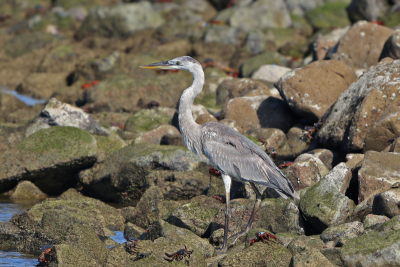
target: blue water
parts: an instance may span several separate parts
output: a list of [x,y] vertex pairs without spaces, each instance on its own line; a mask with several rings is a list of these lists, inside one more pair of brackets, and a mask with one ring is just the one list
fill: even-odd
[[26,253],[22,253],[15,251],[0,251],[0,266],[15,267],[36,266],[38,263],[38,255],[35,255]]
[[23,212],[31,207],[35,204],[42,201],[43,200],[16,200],[4,199],[0,199],[0,221],[9,221],[14,214],[18,214]]
[[13,95],[18,99],[26,104],[26,105],[31,106],[38,104],[43,104],[47,102],[47,99],[35,99],[29,96],[22,95],[17,92],[18,91],[12,90],[8,90],[4,87],[1,87],[0,85],[0,93],[12,94]]
[[125,237],[124,239],[124,235],[123,231],[115,231],[113,232],[117,235],[111,236],[110,237],[111,239],[120,244],[125,243],[126,241]]

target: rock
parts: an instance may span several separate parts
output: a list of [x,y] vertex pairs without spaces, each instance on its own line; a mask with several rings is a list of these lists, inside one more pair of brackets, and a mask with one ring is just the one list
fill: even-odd
[[395,216],[389,220],[385,222],[379,226],[378,226],[376,230],[380,232],[387,232],[395,230],[397,231],[400,230],[400,216],[396,215],[398,216]]
[[317,60],[330,59],[331,56],[334,51],[335,46],[345,33],[349,30],[350,26],[347,26],[347,27],[335,29],[324,35],[320,37],[314,42],[313,47],[313,61]]
[[208,28],[204,38],[205,42],[212,43],[218,43],[228,45],[233,45],[237,46],[238,45],[244,41],[246,36],[246,32],[241,28],[232,27],[225,25],[213,25],[209,28]]
[[[284,101],[271,96],[255,96],[253,97],[238,97],[230,100],[224,109],[225,119],[233,119],[245,132],[251,129],[266,128],[276,128],[286,132],[296,123],[296,117],[290,110]],[[272,113],[276,114],[276,116],[268,116]]]
[[23,125],[18,124],[0,123],[0,153],[3,152],[10,150],[18,144],[25,136],[25,126]]
[[254,72],[258,70],[261,66],[268,64],[270,65],[272,64],[276,64],[282,66],[286,64],[287,60],[284,56],[276,52],[265,52],[265,53],[246,59],[240,67],[240,75],[243,77],[251,77]]
[[39,188],[35,186],[32,182],[28,181],[20,181],[14,190],[10,197],[12,199],[40,199],[47,198],[47,195],[42,192]]
[[201,238],[192,232],[186,229],[177,227],[168,223],[163,220],[159,220],[153,224],[150,228],[147,235],[146,234],[146,239],[149,239],[153,241],[163,236],[167,241],[171,242],[175,242],[189,240],[197,249],[199,251],[207,258],[215,256],[216,252],[214,247],[209,243],[207,239]]
[[159,267],[166,266],[167,262],[163,259],[166,258],[165,253],[172,254],[179,250],[184,249],[186,244],[188,251],[194,250],[189,259],[186,257],[180,262],[173,261],[172,265],[181,266],[185,266],[187,261],[190,266],[207,266],[205,258],[196,246],[191,243],[191,240],[187,240],[174,242],[170,242],[164,238],[159,238],[154,242],[147,240],[140,241],[141,248],[139,254],[135,253],[130,254],[126,251],[125,244],[120,244],[112,249],[107,256],[107,257],[103,266],[108,267],[123,265],[122,266],[142,267],[149,266]]
[[346,152],[357,152],[363,149],[366,135],[371,126],[375,124],[383,112],[392,105],[399,106],[398,102],[400,98],[395,97],[398,93],[397,84],[397,71],[400,66],[400,60],[389,62],[384,62],[372,67],[346,90],[339,97],[334,105],[328,110],[324,116],[325,123],[318,132],[315,138],[325,147],[336,148]]
[[348,168],[353,168],[359,163],[364,160],[364,154],[347,154],[346,157],[346,166],[350,167]]
[[365,158],[362,164],[361,168],[358,172],[359,192],[358,199],[359,203],[378,193],[390,188],[393,185],[399,181],[399,174],[400,172],[398,163],[400,155],[394,153],[369,151],[365,154]]
[[245,266],[275,266],[280,267],[289,266],[291,255],[289,251],[286,248],[279,244],[272,242],[268,245],[261,242],[258,242],[253,245],[242,251],[237,253],[228,254],[228,256],[219,261],[218,266],[226,267],[230,266],[234,267]]
[[313,26],[314,29],[328,28],[333,27],[343,27],[347,26],[351,24],[347,16],[345,9],[348,3],[340,1],[336,1],[334,2],[328,2],[321,6],[306,12],[305,17],[309,23]]
[[264,80],[270,83],[274,83],[280,79],[278,78],[280,78],[288,72],[292,70],[289,68],[276,65],[263,65],[257,70],[252,74],[251,78],[254,79],[259,79]]
[[100,135],[96,135],[94,136],[96,140],[97,144],[97,149],[98,147],[97,154],[98,162],[102,162],[103,161],[116,151],[125,147],[128,146],[127,142],[126,142],[119,136],[118,132],[119,128],[115,129],[117,127],[113,127],[109,130],[108,131],[109,135],[108,136]]
[[68,73],[63,72],[61,73],[32,73],[27,77],[16,87],[16,91],[20,94],[30,96],[37,99],[46,99],[50,98],[56,89],[66,85],[66,78]]
[[52,43],[54,39],[52,35],[44,32],[33,32],[31,33],[25,33],[16,35],[10,39],[5,42],[2,48],[7,55],[15,59],[21,56],[34,50],[43,48]]
[[147,176],[152,169],[159,168],[174,171],[207,171],[208,160],[196,156],[183,147],[173,146],[164,146],[144,144],[139,144],[125,147],[113,153],[102,164],[97,164],[92,168],[81,172],[79,176],[80,183],[83,185],[88,194],[110,201],[117,202],[130,202],[138,200],[140,198]]
[[337,265],[332,264],[320,251],[316,250],[308,250],[301,253],[297,254],[294,255],[292,259],[291,264],[290,266],[297,267],[314,267],[323,266],[330,267],[334,267]]
[[347,223],[340,225],[336,226],[332,226],[328,228],[321,234],[320,238],[326,243],[330,241],[332,241],[336,242],[339,247],[343,246],[348,240],[354,238],[363,234],[364,230],[363,224],[360,222],[354,221],[356,222]]
[[147,236],[147,234],[146,230],[140,227],[129,222],[125,224],[124,231],[124,237],[135,237],[139,239],[142,239],[140,238],[142,235]]
[[112,77],[117,72],[117,68],[121,65],[121,58],[119,52],[115,51],[101,58],[97,58],[84,61],[83,63],[76,64],[74,71],[69,76],[73,75],[75,79],[83,79],[89,82],[96,80],[101,81],[105,80]]
[[160,144],[161,142],[162,137],[167,134],[172,135],[180,135],[180,133],[178,129],[171,125],[165,124],[157,127],[157,128],[152,130],[145,133],[140,134],[134,141],[135,144],[145,143],[150,144]]
[[303,189],[315,184],[326,176],[329,172],[328,168],[323,164],[321,160],[308,154],[303,154],[295,159],[294,164],[285,169],[284,172],[285,176],[290,180],[293,187],[296,191]]
[[[283,0],[276,1],[266,0],[263,0],[255,2],[251,2],[244,6],[239,7],[234,11],[229,20],[229,24],[233,27],[242,28],[245,30],[248,30],[256,28],[264,29],[265,28],[285,28],[289,27],[291,23],[291,19],[287,8]],[[258,20],[254,20],[255,17],[261,18]]]
[[400,48],[397,44],[399,43],[400,37],[400,29],[396,29],[389,37],[386,41],[384,45],[381,53],[379,59],[379,61],[387,57],[389,57],[396,60],[396,59],[400,59]]
[[332,169],[332,164],[334,156],[333,152],[327,149],[315,149],[310,151],[309,151],[306,153],[312,155],[315,157],[321,160],[324,164],[329,170]]
[[[275,85],[284,99],[295,113],[305,118],[310,122],[316,122],[320,120],[325,113],[337,99],[356,79],[353,71],[343,63],[335,60],[330,60],[326,61],[317,61],[298,69],[289,72],[279,79]],[[330,92],[329,97],[320,90],[321,87]]]
[[346,266],[395,266],[400,264],[398,257],[396,257],[400,240],[399,231],[389,231],[384,233],[378,232],[373,232],[348,240],[341,250],[341,258]]
[[169,124],[174,116],[175,110],[170,108],[161,107],[157,107],[152,109],[143,109],[139,111],[133,115],[129,117],[125,124],[124,129],[125,131],[129,131],[133,132],[136,131],[141,132],[145,132],[153,130],[163,124]]
[[322,249],[324,245],[323,241],[318,237],[320,236],[307,236],[304,235],[297,237],[290,242],[288,246],[289,251],[294,255],[299,254],[303,252],[315,250],[320,250]]
[[0,92],[0,120],[2,121],[6,121],[7,119],[7,115],[10,113],[17,111],[26,107],[26,106],[23,102],[19,100],[14,96],[13,95]]
[[251,136],[257,139],[259,138],[263,138],[266,142],[266,144],[263,144],[264,148],[264,150],[268,148],[268,147],[272,147],[276,149],[282,146],[287,140],[285,133],[281,130],[274,128],[261,128],[259,129],[253,129],[248,132]]
[[225,80],[218,86],[216,91],[217,97],[217,105],[224,105],[228,103],[232,99],[238,97],[244,96],[249,93],[255,90],[261,90],[265,92],[264,95],[270,95],[269,88],[262,83],[246,78],[241,79],[235,79]]
[[315,231],[320,233],[330,226],[339,225],[348,222],[355,206],[353,201],[344,195],[345,192],[350,182],[351,176],[351,169],[347,168],[343,162],[331,170],[325,178],[309,188],[300,200],[300,209],[308,222],[314,227]]
[[172,212],[167,221],[169,223],[178,227],[187,229],[199,236],[204,236],[209,229],[210,225],[213,221],[219,210],[223,205],[216,200],[210,197],[204,196],[198,196],[191,199],[189,203],[183,205]]
[[160,145],[168,145],[181,146],[185,146],[183,139],[180,133],[178,136],[178,134],[170,135],[172,134],[167,134],[163,136],[162,136],[160,141]]
[[389,28],[364,21],[359,21],[353,25],[345,35],[340,40],[337,47],[336,53],[332,55],[332,59],[335,59],[341,61],[350,67],[359,69],[368,68],[378,63],[379,57],[383,48],[384,44],[393,31]]
[[383,1],[376,1],[372,2],[360,0],[352,0],[350,5],[347,8],[348,16],[352,22],[355,22],[361,20],[373,21],[377,21],[384,17],[389,8],[388,4]]
[[365,137],[364,153],[367,151],[372,150],[380,152],[386,149],[390,144],[388,140],[393,137],[397,138],[400,134],[400,107],[392,105],[386,109],[376,122],[367,133]]
[[363,224],[365,229],[372,228],[376,228],[378,227],[387,221],[390,220],[388,217],[379,215],[369,214],[368,214],[363,221]]
[[68,127],[54,127],[47,129],[43,129],[22,140],[15,148],[0,154],[1,169],[0,182],[2,190],[7,191],[15,186],[21,180],[27,180],[31,181],[45,193],[53,195],[62,192],[76,184],[76,176],[82,169],[91,167],[95,163],[97,150],[96,141],[92,135],[85,131],[74,127]]
[[75,34],[76,39],[81,40],[86,37],[95,34],[106,37],[125,37],[131,35],[136,31],[148,28],[156,28],[162,25],[164,21],[162,17],[158,13],[154,11],[150,3],[144,2],[140,2],[136,3],[127,3],[110,7],[99,7],[90,11],[89,14],[82,23],[80,29]]
[[[303,16],[308,10],[312,10],[323,5],[328,1],[325,0],[314,0],[310,1],[300,0],[285,0],[285,2],[290,12],[299,16]],[[348,1],[343,1],[346,2],[350,2]],[[329,1],[329,2],[333,2],[331,1]]]
[[174,200],[179,200],[190,199],[201,194],[205,194],[209,188],[210,184],[210,180],[209,176],[199,172],[185,171],[187,172],[180,172],[164,170],[159,171],[152,171],[146,178],[146,187],[157,185],[161,190],[165,199]]
[[388,217],[391,218],[397,215],[400,215],[399,205],[400,201],[400,189],[398,188],[393,188],[386,191],[375,196],[372,208],[372,212],[377,215],[383,215]]
[[83,110],[61,102],[54,98],[51,98],[45,107],[41,112],[27,127],[25,135],[28,136],[42,129],[46,129],[55,126],[69,126],[79,128],[87,131],[92,134],[103,135],[109,135],[108,131],[103,128],[99,124],[91,115],[84,112]]

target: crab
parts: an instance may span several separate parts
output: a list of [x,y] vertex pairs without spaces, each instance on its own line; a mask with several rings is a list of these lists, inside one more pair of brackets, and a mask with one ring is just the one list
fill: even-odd
[[42,254],[40,255],[38,260],[40,264],[44,264],[51,261],[51,256],[55,254],[54,247],[55,246],[50,245],[46,245],[41,248]]
[[160,106],[160,105],[157,101],[153,100],[151,101],[147,104],[147,108],[149,109]]
[[221,196],[216,195],[212,197],[218,201],[223,204],[226,203],[226,198],[222,196]]
[[166,261],[171,262],[175,260],[177,261],[181,261],[184,257],[190,258],[190,256],[193,252],[195,250],[188,250],[186,245],[183,245],[186,247],[183,249],[179,250],[176,252],[172,254],[165,253],[166,256],[172,258],[170,259],[164,258]]
[[209,175],[212,176],[221,176],[221,174],[217,169],[210,167],[208,168],[209,172]]
[[251,239],[250,245],[252,245],[256,242],[258,242],[260,241],[265,243],[265,239],[266,240],[270,241],[270,237],[271,238],[278,242],[278,240],[273,234],[261,231],[256,233],[256,238],[252,240]]
[[135,253],[139,252],[140,247],[139,247],[138,243],[140,240],[134,237],[129,236],[125,245],[126,248],[129,253],[135,252]]
[[281,169],[285,168],[294,164],[294,162],[289,161],[285,161],[284,163],[279,165],[278,168]]
[[313,134],[314,136],[322,126],[324,123],[324,119],[323,121],[315,123],[314,124],[313,126],[305,126],[305,131],[303,133],[303,139],[305,139],[307,141],[311,140],[313,138]]

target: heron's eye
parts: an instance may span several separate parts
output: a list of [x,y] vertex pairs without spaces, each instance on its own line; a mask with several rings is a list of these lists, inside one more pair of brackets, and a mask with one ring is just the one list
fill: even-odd
[[176,65],[180,65],[181,64],[179,60],[178,62],[177,60]]

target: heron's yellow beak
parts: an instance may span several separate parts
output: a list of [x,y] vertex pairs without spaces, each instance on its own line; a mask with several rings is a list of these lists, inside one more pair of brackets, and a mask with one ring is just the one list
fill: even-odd
[[170,69],[173,65],[168,62],[169,61],[164,61],[162,62],[154,63],[146,65],[140,66],[139,66],[140,68],[155,69]]

